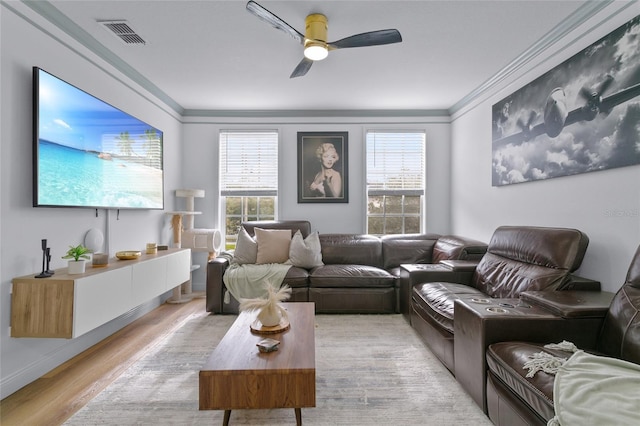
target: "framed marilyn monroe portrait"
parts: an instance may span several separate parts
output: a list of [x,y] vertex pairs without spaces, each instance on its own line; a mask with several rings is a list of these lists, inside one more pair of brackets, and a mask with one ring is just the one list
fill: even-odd
[[348,132],[298,132],[297,138],[298,142],[298,203],[348,203]]

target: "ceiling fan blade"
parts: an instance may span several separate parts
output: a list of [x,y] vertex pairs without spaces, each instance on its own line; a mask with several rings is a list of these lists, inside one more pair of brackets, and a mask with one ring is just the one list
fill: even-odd
[[300,44],[304,44],[304,36],[299,32],[283,20],[254,1],[249,1],[246,6],[246,9],[260,19],[274,27],[286,33]]
[[294,78],[304,76],[308,71],[311,67],[313,63],[313,60],[311,60],[305,57],[304,57],[294,70],[290,76],[290,78]]
[[402,42],[402,37],[398,30],[394,29],[388,29],[382,30],[368,32],[355,35],[330,43],[328,45],[330,49],[335,49],[370,46],[381,45]]

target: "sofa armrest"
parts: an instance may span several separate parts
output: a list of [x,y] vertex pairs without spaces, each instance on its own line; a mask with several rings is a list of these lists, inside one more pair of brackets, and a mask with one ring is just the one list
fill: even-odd
[[583,277],[572,274],[570,274],[567,283],[557,289],[560,290],[569,290],[592,291],[599,292],[601,289],[601,283],[598,281]]
[[483,242],[460,236],[454,235],[448,235],[439,237],[434,246],[432,263],[439,263],[440,261],[449,259],[452,260],[456,259],[463,260],[479,260],[483,257],[487,250],[487,244]]
[[445,266],[455,272],[474,272],[480,260],[441,260],[439,263]]
[[[454,362],[456,379],[467,392],[486,413],[486,374],[487,370],[486,351],[490,344],[505,341],[525,341],[543,343],[557,343],[567,339],[582,349],[595,349],[598,332],[602,323],[602,318],[586,317],[573,317],[565,318],[532,303],[523,303],[518,299],[489,299],[489,302],[469,298],[455,301],[454,316]],[[557,291],[542,291],[536,293],[565,293]]]
[[401,268],[410,273],[414,284],[419,284],[429,282],[448,282],[460,284],[471,285],[471,281],[475,268],[454,268],[442,263],[436,264],[402,264]]
[[206,275],[206,311],[217,314],[223,313],[224,293],[225,288],[223,280],[224,273],[229,265],[229,260],[228,256],[221,255],[208,261]]
[[525,291],[520,294],[520,298],[525,302],[537,306],[563,318],[605,318],[615,293],[592,291]]
[[410,317],[411,307],[411,293],[414,286],[428,282],[448,282],[469,285],[471,284],[474,269],[460,270],[453,269],[441,263],[437,264],[402,264],[400,270],[400,277],[398,281],[398,311],[403,314],[406,320],[411,323]]

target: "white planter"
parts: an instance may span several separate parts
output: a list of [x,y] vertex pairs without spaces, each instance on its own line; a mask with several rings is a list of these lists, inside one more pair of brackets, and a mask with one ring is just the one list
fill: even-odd
[[79,260],[77,261],[73,260],[69,260],[68,263],[68,274],[81,274],[85,273],[86,260]]
[[257,318],[263,326],[272,327],[279,325],[282,315],[283,309],[279,304],[271,303],[265,307],[258,313]]

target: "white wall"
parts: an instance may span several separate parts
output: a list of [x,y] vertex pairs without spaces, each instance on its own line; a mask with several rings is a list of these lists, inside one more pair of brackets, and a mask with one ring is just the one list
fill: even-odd
[[[204,213],[195,217],[195,227],[216,229],[219,225],[218,182],[218,164],[219,158],[218,137],[220,130],[241,129],[278,130],[280,138],[278,214],[280,219],[305,219],[310,221],[313,229],[323,233],[365,233],[366,196],[365,191],[365,131],[373,129],[401,129],[422,130],[426,132],[427,153],[426,166],[427,175],[426,200],[426,232],[445,233],[450,231],[449,195],[450,191],[450,146],[450,125],[448,117],[426,117],[383,118],[339,117],[307,118],[284,117],[251,119],[236,118],[186,117],[183,127],[184,154],[183,159],[184,187],[205,189],[205,199],[196,199],[196,209]],[[309,131],[347,131],[349,135],[348,145],[349,169],[349,203],[339,204],[297,203],[297,133]],[[193,274],[194,286],[199,287],[205,280],[205,266],[206,256],[196,254],[193,261],[202,264],[202,268]]]
[[42,258],[41,239],[47,238],[52,251],[52,268],[67,266],[61,258],[69,245],[82,243],[85,233],[93,227],[105,231],[108,219],[111,255],[118,250],[144,249],[146,242],[163,240],[167,216],[161,211],[120,211],[119,220],[114,212],[99,211],[99,217],[92,209],[32,208],[32,66],[38,66],[150,124],[164,131],[165,208],[174,209],[173,191],[179,186],[181,170],[180,149],[181,123],[159,102],[94,56],[36,15],[20,2],[11,2],[10,6],[0,5],[2,57],[0,79],[1,134],[0,138],[0,237],[0,349],[1,397],[3,398],[88,347],[103,339],[128,322],[159,304],[160,298],[78,339],[18,339],[9,337],[10,315],[10,288],[12,278],[39,272]]
[[495,228],[501,225],[529,225],[570,227],[580,229],[590,237],[590,244],[579,275],[600,280],[605,290],[616,291],[624,281],[631,257],[640,243],[640,165],[540,181],[499,187],[491,187],[491,164],[492,156],[491,111],[492,105],[633,18],[639,12],[636,4],[621,13],[615,13],[619,6],[615,5],[576,30],[559,45],[547,52],[522,74],[506,82],[475,105],[471,106],[455,116],[452,125],[452,227],[454,232],[488,242]]

